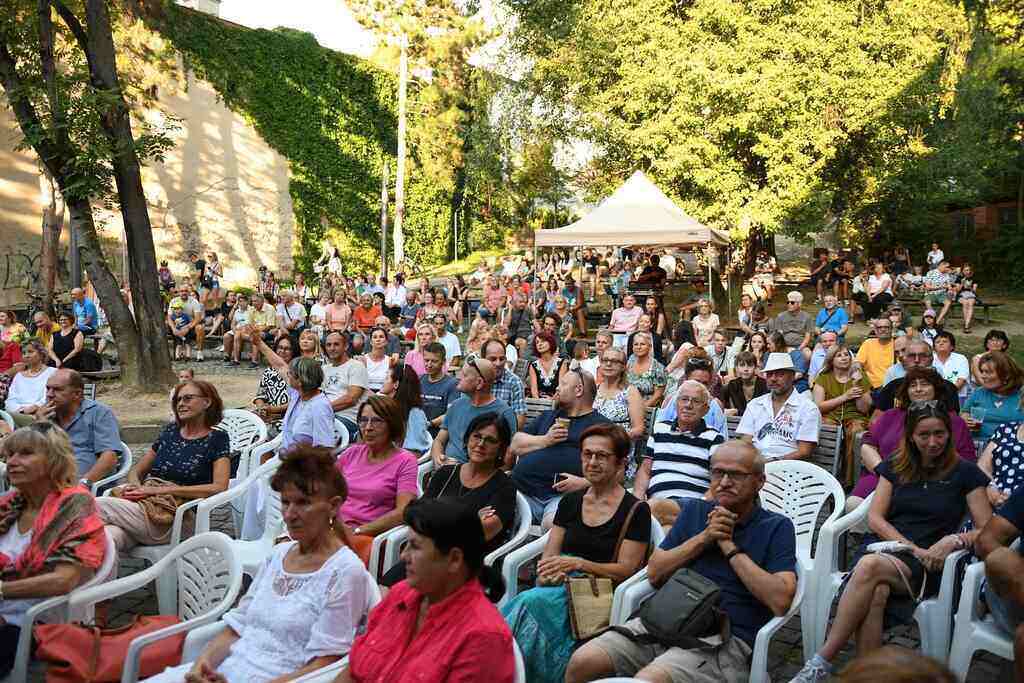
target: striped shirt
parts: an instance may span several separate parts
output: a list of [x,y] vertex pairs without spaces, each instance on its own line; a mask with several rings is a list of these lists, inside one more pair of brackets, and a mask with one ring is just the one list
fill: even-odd
[[649,438],[644,457],[652,460],[651,477],[647,490],[647,498],[702,498],[710,486],[710,458],[716,447],[726,440],[717,430],[708,427],[703,418],[692,431],[680,432],[675,421],[660,421],[655,425],[653,434]]

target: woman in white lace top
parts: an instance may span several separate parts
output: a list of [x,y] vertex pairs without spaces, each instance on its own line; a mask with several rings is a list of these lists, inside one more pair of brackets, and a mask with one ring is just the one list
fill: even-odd
[[346,482],[329,454],[303,444],[282,456],[282,464],[271,480],[271,487],[281,495],[282,513],[291,541],[278,544],[258,572],[249,589],[236,608],[223,615],[224,628],[194,662],[167,669],[148,682],[221,681],[228,683],[259,683],[296,677],[333,663],[348,653],[360,624],[364,622],[375,590],[372,579],[357,556],[343,544],[333,529],[335,513],[347,495]]

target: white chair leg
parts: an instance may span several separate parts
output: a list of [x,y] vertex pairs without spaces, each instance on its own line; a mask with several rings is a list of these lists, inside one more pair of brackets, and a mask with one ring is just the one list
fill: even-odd
[[804,601],[800,608],[802,641],[804,661],[810,660],[816,651],[815,634],[814,624],[816,623],[817,611],[816,607],[808,601]]
[[177,568],[173,570],[162,572],[155,581],[159,613],[163,615],[170,615],[177,614]]

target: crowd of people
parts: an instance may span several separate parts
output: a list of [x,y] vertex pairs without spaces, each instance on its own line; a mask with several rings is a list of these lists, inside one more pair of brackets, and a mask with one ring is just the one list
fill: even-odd
[[[917,268],[903,249],[847,280],[850,261],[825,253],[811,275],[822,308],[808,312],[799,290],[786,293],[784,310],[772,314],[775,261],[762,253],[730,330],[699,282],[671,316],[657,290],[685,268],[664,251],[586,250],[578,257],[512,261],[437,285],[425,280],[346,278],[336,250],[317,263],[318,292],[300,278],[283,288],[268,270],[251,296],[221,288],[221,263],[192,254],[197,286],[160,271],[160,283],[169,294],[166,326],[181,359],[202,351],[205,336],[221,335],[225,364],[264,367],[251,408],[280,437],[275,474],[247,496],[240,538],[261,538],[269,495],[281,499],[285,531],[238,605],[223,617],[224,629],[195,660],[160,674],[158,681],[269,681],[298,676],[348,657],[341,681],[446,680],[514,680],[513,638],[522,651],[528,681],[586,681],[616,675],[659,681],[745,680],[758,629],[788,610],[798,585],[794,522],[759,505],[767,461],[812,459],[825,423],[842,427],[844,447],[837,471],[849,511],[868,503],[868,529],[823,645],[792,680],[802,683],[827,679],[837,653],[855,637],[859,656],[879,656],[884,626],[909,620],[907,605],[935,595],[945,556],[968,547],[992,567],[992,610],[1024,648],[1024,594],[1012,579],[1024,560],[1008,547],[1023,528],[1024,373],[1008,354],[1009,336],[996,329],[985,334],[985,351],[970,359],[956,352],[956,337],[942,325],[958,302],[968,331],[977,290],[968,266],[955,279],[936,244],[921,293],[929,298],[920,327],[905,317],[898,283]],[[167,542],[179,506],[227,490],[239,464],[220,425],[225,407],[216,385],[187,372],[171,393],[172,420],[109,495],[95,497],[95,483],[114,472],[124,454],[114,413],[84,395],[84,381],[61,350],[97,329],[97,306],[84,297],[67,316],[38,319],[34,336],[3,323],[6,406],[17,428],[0,442],[11,490],[0,501],[0,676],[12,665],[20,621],[32,603],[80,586],[100,564],[105,533],[119,552]],[[583,644],[575,637],[565,583],[584,575],[621,583],[645,565],[655,587],[687,569],[718,585],[729,630],[706,629],[690,647],[661,639],[638,617]],[[520,496],[547,540],[528,589],[496,607],[506,588],[483,558],[509,540]],[[398,565],[369,567],[374,538],[404,524],[410,531]],[[608,321],[591,331],[586,309],[603,287],[614,303]],[[858,314],[865,314],[869,335],[855,350],[845,339]],[[349,446],[333,457],[339,424]],[[902,544],[882,553],[869,548],[881,540]],[[638,297],[636,284],[655,292]]]

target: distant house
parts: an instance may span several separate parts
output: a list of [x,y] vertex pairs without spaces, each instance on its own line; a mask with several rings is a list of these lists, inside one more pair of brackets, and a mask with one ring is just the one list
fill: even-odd
[[1017,228],[1017,219],[1018,203],[1014,201],[1008,201],[948,212],[947,218],[953,239],[960,242],[971,243],[977,240],[990,240],[999,236],[1001,230]]

